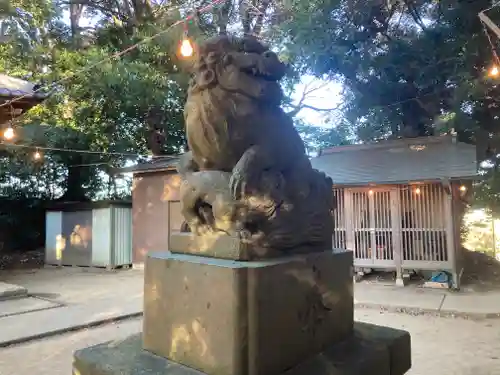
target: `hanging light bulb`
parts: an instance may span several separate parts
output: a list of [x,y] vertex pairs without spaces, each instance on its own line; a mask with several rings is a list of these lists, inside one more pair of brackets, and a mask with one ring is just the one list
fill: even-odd
[[191,42],[188,37],[188,28],[187,23],[184,23],[184,35],[180,45],[180,54],[184,57],[189,57],[193,55],[194,50]]
[[33,155],[33,158],[36,160],[40,160],[42,157],[41,153],[40,153],[37,149]]
[[182,40],[180,48],[180,52],[183,57],[189,57],[193,55],[194,50],[190,40],[189,40],[186,35],[185,38]]
[[419,195],[421,193],[421,189],[420,188],[416,188],[415,190],[415,194]]
[[500,70],[498,66],[496,65],[493,65],[489,71],[489,76],[492,77],[498,77],[500,73]]
[[11,140],[15,137],[15,133],[14,129],[10,126],[4,131],[3,136],[6,140]]

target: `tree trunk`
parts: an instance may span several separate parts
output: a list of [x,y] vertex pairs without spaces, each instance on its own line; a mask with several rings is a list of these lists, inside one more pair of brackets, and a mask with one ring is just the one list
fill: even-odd
[[72,40],[74,48],[77,49],[79,48],[81,43],[80,32],[80,28],[79,24],[83,10],[83,4],[76,4],[71,2],[69,7],[70,13],[70,24],[72,36]]
[[[62,197],[57,200],[70,202],[81,201],[89,201],[88,197],[86,196],[86,192],[83,186],[85,181],[81,174],[82,168],[88,168],[86,167],[73,167],[69,166],[68,169],[68,173],[66,181],[66,190]],[[79,154],[70,160],[72,160],[72,164],[76,165],[84,163],[83,162],[82,158]]]

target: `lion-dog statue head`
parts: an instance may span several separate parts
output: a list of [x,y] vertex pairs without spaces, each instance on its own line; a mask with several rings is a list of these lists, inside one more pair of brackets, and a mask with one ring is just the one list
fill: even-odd
[[200,169],[215,169],[229,172],[247,148],[259,126],[264,126],[265,119],[259,119],[261,106],[279,108],[283,95],[278,81],[286,74],[286,67],[278,58],[276,54],[251,37],[239,38],[228,36],[218,36],[203,43],[200,47],[195,60],[185,110],[186,133],[189,147],[193,154],[193,158]]

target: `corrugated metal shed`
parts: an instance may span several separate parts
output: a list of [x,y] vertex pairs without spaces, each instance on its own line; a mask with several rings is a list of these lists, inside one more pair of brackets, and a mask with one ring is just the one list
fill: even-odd
[[68,202],[53,204],[46,213],[46,245],[45,252],[47,264],[105,267],[113,268],[132,264],[132,206],[130,202],[116,201],[103,201],[99,202],[73,203]]
[[335,147],[324,151],[318,156],[311,160],[313,167],[323,172],[333,179],[334,185],[351,185],[390,184],[448,179],[469,179],[478,177],[476,150],[475,146],[455,141],[453,136],[442,136],[438,137],[426,137],[386,141],[374,144],[370,144]]

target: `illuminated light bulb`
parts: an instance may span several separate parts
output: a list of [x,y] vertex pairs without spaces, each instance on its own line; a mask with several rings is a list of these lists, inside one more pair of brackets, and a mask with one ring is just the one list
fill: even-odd
[[467,188],[466,186],[462,185],[461,185],[459,189],[461,192],[466,192]]
[[373,190],[369,190],[368,194],[369,192],[369,195],[373,195]]
[[418,196],[421,192],[420,188],[416,188],[415,191],[415,192]]
[[38,151],[36,151],[33,156],[34,159],[36,160],[40,160],[42,156],[40,152]]
[[189,57],[193,55],[194,50],[192,45],[189,39],[188,38],[184,38],[181,44],[180,51],[181,55],[185,57]]
[[500,72],[499,68],[495,65],[490,69],[489,74],[492,77],[497,77],[500,73]]
[[3,135],[6,140],[11,140],[15,137],[15,133],[13,128],[9,126],[4,132]]

